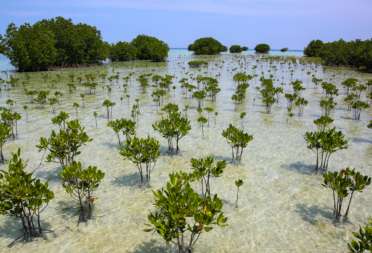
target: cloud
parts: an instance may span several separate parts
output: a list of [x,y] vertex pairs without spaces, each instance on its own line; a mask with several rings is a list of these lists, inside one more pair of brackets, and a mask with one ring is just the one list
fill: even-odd
[[[2,4],[3,7],[20,8],[28,7],[33,8],[46,8],[50,9],[61,8],[68,8],[72,10],[81,9],[88,13],[92,9],[99,9],[102,15],[115,15],[111,13],[119,9],[141,9],[154,10],[185,11],[226,14],[247,16],[294,17],[343,18],[347,17],[352,18],[363,18],[371,19],[370,14],[372,11],[372,0],[353,0],[352,4],[349,0],[256,0],[161,0],[97,0],[67,0],[61,1],[39,0],[30,1],[28,0],[13,0]],[[23,12],[24,17],[28,13],[35,16],[38,12]],[[22,16],[22,13],[17,14]]]
[[28,11],[18,10],[14,11],[8,10],[2,10],[1,13],[8,15],[19,17],[27,17],[40,16],[45,15],[45,13],[40,11]]

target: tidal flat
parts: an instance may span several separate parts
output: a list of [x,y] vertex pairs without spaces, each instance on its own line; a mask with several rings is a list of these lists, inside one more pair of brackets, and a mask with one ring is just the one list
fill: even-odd
[[[152,191],[166,187],[169,173],[181,171],[191,172],[190,159],[211,156],[228,164],[221,177],[211,180],[211,191],[223,200],[223,210],[228,219],[228,227],[216,227],[208,233],[203,233],[195,246],[195,252],[347,252],[347,245],[354,237],[351,233],[366,225],[372,209],[372,187],[367,186],[363,193],[354,194],[349,216],[350,222],[343,224],[333,224],[332,219],[333,205],[332,192],[322,186],[323,176],[314,172],[316,156],[308,147],[304,139],[306,131],[317,131],[313,121],[321,116],[320,100],[326,96],[312,81],[312,75],[336,85],[340,94],[333,99],[338,103],[330,115],[334,120],[331,126],[344,133],[349,140],[349,148],[331,154],[328,171],[339,171],[349,166],[366,175],[371,175],[372,143],[372,130],[367,128],[372,116],[372,108],[362,111],[360,120],[355,120],[344,99],[347,91],[341,84],[346,78],[356,78],[364,85],[372,76],[352,69],[325,67],[315,63],[299,64],[302,53],[289,51],[285,53],[257,54],[248,53],[211,56],[196,56],[184,49],[170,51],[169,62],[156,63],[147,61],[115,62],[96,67],[59,69],[49,72],[47,82],[40,76],[48,72],[29,73],[31,78],[28,83],[23,73],[7,72],[20,80],[12,87],[2,87],[0,103],[4,108],[8,99],[16,101],[11,110],[21,113],[22,118],[18,123],[18,136],[4,145],[4,158],[9,159],[20,147],[23,158],[28,159],[27,171],[31,172],[41,164],[33,175],[48,183],[55,196],[42,215],[42,226],[55,232],[47,233],[47,240],[39,238],[29,243],[17,243],[11,247],[6,247],[22,234],[21,221],[5,216],[0,216],[1,252],[74,252],[78,249],[84,252],[176,252],[176,247],[165,242],[157,233],[143,233],[149,212],[155,210],[152,204],[154,199]],[[49,137],[53,129],[58,132],[58,125],[53,125],[51,121],[61,110],[69,113],[71,119],[79,119],[92,141],[81,149],[81,154],[75,159],[85,166],[96,166],[106,174],[95,195],[99,197],[93,204],[93,219],[78,225],[77,204],[63,188],[58,174],[62,169],[58,163],[48,163],[43,160],[43,154],[34,146],[40,144],[40,137]],[[113,119],[131,118],[131,108],[139,98],[140,110],[136,132],[137,137],[154,137],[161,142],[161,155],[153,172],[150,184],[144,188],[140,188],[140,179],[135,165],[121,156],[119,152],[117,137],[112,129],[107,126],[106,108],[101,105],[106,98],[116,103],[112,110]],[[138,76],[150,73],[157,75],[174,75],[172,86],[176,86],[175,90],[171,89],[164,98],[163,105],[176,102],[181,110],[188,106],[187,116],[191,121],[192,131],[181,140],[179,154],[167,154],[167,141],[151,126],[164,116],[151,97],[152,92],[157,87],[148,87],[145,92],[139,87]],[[279,101],[273,105],[269,115],[256,87],[261,87],[259,78],[263,75],[266,79],[273,75],[275,87],[283,87],[285,93],[293,93],[291,82],[297,79],[303,82],[302,97],[309,101],[302,116],[298,116],[298,107],[293,108],[294,117],[287,122],[287,101],[283,94],[279,94]],[[208,95],[203,102],[203,108],[212,106],[219,116],[209,115],[209,123],[204,129],[204,138],[198,121],[197,100],[190,97],[180,86],[179,80],[187,77],[189,83],[197,86],[197,81],[190,78],[190,74],[216,78],[221,89],[214,102]],[[254,136],[244,151],[241,165],[234,165],[231,161],[231,148],[220,133],[230,125],[241,126],[240,112],[247,112],[243,122],[245,132]],[[50,92],[49,97],[59,90],[63,95],[55,114],[47,103],[44,108],[36,103],[31,103],[24,89]],[[238,84],[232,80],[237,71],[259,76],[250,80],[243,104],[235,104],[231,98]],[[72,83],[68,75],[73,74],[84,79],[86,74],[96,75],[98,85],[95,94],[87,94],[87,90],[75,80],[76,89],[69,91],[68,84]],[[186,63],[195,59],[208,61],[208,67],[192,68]],[[119,75],[118,81],[101,81],[98,74]],[[239,202],[236,204],[236,187],[233,181],[243,179],[244,183],[239,192]],[[127,83],[123,78],[131,72],[135,73]],[[23,105],[29,106],[27,123]],[[195,181],[192,186],[200,193],[200,185]],[[80,104],[77,116],[73,103]],[[367,101],[366,92],[362,92],[361,100]],[[98,112],[97,125],[93,115],[94,111]],[[289,56],[296,57],[296,64],[289,60]],[[50,83],[54,78],[57,83],[53,88]],[[85,94],[84,107],[80,94]],[[5,170],[8,165],[1,165],[0,169]],[[107,85],[113,90],[109,94]],[[8,80],[6,75],[2,74],[2,78]],[[124,92],[123,84],[128,85]],[[58,81],[57,74],[62,75]]]

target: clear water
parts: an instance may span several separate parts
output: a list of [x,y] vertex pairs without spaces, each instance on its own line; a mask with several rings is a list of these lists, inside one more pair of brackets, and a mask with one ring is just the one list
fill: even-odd
[[[181,90],[178,80],[186,76],[181,69],[192,57],[186,49],[171,50],[168,63],[129,62],[113,63],[105,66],[77,69],[66,69],[50,72],[52,76],[61,72],[63,76],[56,89],[48,88],[38,73],[31,73],[32,80],[25,88],[41,90],[60,91],[64,93],[63,102],[57,106],[57,112],[63,110],[70,113],[70,119],[79,118],[93,141],[81,149],[82,154],[76,158],[85,166],[96,166],[106,174],[96,194],[99,198],[94,204],[94,219],[77,227],[77,205],[63,189],[57,175],[61,170],[59,164],[45,163],[35,172],[35,176],[49,182],[55,196],[43,214],[42,225],[55,232],[48,234],[48,240],[38,239],[31,243],[19,243],[11,248],[6,247],[22,233],[20,221],[4,216],[0,216],[0,248],[2,252],[132,252],[177,252],[173,245],[168,246],[158,235],[143,232],[149,211],[154,209],[151,203],[153,199],[151,189],[159,189],[165,186],[169,173],[182,170],[190,172],[190,159],[211,155],[227,161],[228,165],[222,177],[212,181],[211,190],[225,202],[223,210],[228,217],[228,226],[224,228],[217,227],[210,232],[202,234],[195,248],[196,252],[347,252],[346,243],[355,237],[350,233],[366,223],[366,218],[372,213],[372,187],[367,187],[363,194],[357,193],[352,204],[350,216],[351,223],[335,226],[332,222],[332,192],[321,186],[323,176],[314,174],[315,156],[306,146],[304,135],[306,131],[316,131],[313,120],[321,115],[319,100],[324,94],[309,81],[306,71],[310,71],[325,80],[330,80],[340,88],[340,96],[336,98],[338,104],[332,115],[335,120],[333,125],[350,139],[350,148],[331,155],[329,170],[340,170],[350,166],[371,176],[372,140],[371,130],[366,127],[372,115],[372,109],[362,112],[361,121],[354,121],[343,100],[345,93],[340,84],[346,77],[355,77],[365,82],[372,75],[339,68],[316,68],[316,73],[309,67],[302,73],[300,66],[295,70],[293,78],[302,80],[307,90],[302,94],[309,102],[302,117],[295,116],[291,125],[287,123],[285,97],[281,94],[279,103],[274,105],[271,114],[267,114],[255,87],[260,85],[258,79],[250,82],[245,103],[237,107],[231,100],[237,85],[232,81],[233,73],[226,71],[238,66],[233,54],[214,57],[215,61],[225,60],[224,68],[217,69],[210,64],[207,75],[214,77],[220,70],[219,84],[222,90],[217,96],[217,102],[212,102],[208,96],[203,106],[213,107],[219,114],[214,125],[214,117],[210,116],[210,126],[205,128],[205,138],[197,122],[196,101],[188,98]],[[123,77],[133,70],[137,74],[150,73],[153,68],[158,75],[175,74],[174,83],[177,87],[175,94],[171,90],[163,103],[171,102],[190,106],[188,114],[193,130],[180,142],[181,154],[172,156],[166,154],[167,142],[150,126],[162,117],[158,113],[151,96],[152,88],[143,94],[137,82],[133,77],[127,92],[131,96],[129,106],[125,98],[121,107],[120,97],[126,95],[118,87],[123,85]],[[135,98],[139,98],[141,111],[137,132],[139,137],[153,136],[160,140],[162,153],[151,178],[151,188],[139,189],[139,176],[133,163],[124,160],[119,154],[117,138],[113,131],[107,127],[106,109],[100,105],[106,99],[116,102],[113,112],[113,118],[130,117],[130,110]],[[15,141],[9,140],[4,147],[4,155],[8,159],[12,153],[21,147],[23,157],[29,160],[27,170],[32,171],[39,165],[42,155],[36,148],[40,138],[50,136],[52,129],[57,130],[58,126],[52,124],[50,118],[55,117],[49,105],[40,110],[25,96],[23,88],[21,84],[8,92],[3,90],[0,99],[1,106],[6,106],[5,101],[11,99],[18,101],[13,110],[21,112],[23,118],[18,125],[19,136]],[[85,108],[79,107],[77,116],[72,105],[76,101],[82,106],[80,95],[85,91],[78,84],[76,93],[70,95],[67,88],[68,74],[101,73],[107,71],[110,76],[113,68],[121,74],[119,83],[114,82],[112,94],[108,95],[101,83],[96,95],[85,95]],[[231,165],[230,149],[221,133],[230,123],[240,127],[239,114],[244,111],[248,113],[244,120],[244,130],[255,137],[244,151],[241,166]],[[291,80],[287,65],[275,64],[279,67],[275,78],[288,84]],[[264,72],[268,78],[266,62],[254,72],[251,64],[242,70],[250,74]],[[233,182],[238,179],[243,179],[245,183],[240,189],[239,202],[236,207],[236,188]],[[24,105],[28,105],[29,122],[25,121]],[[94,111],[99,112],[98,128],[95,127]],[[196,69],[185,69],[196,76],[200,72]],[[284,92],[293,92],[287,84]],[[14,74],[24,81],[23,74]],[[200,190],[199,185],[194,183],[195,189]],[[303,54],[296,51],[293,55]],[[0,169],[7,169],[3,164]]]

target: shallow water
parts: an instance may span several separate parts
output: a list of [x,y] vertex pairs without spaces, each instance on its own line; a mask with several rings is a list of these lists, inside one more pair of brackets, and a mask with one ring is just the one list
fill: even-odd
[[[59,164],[43,163],[34,175],[49,183],[56,196],[42,215],[42,226],[56,232],[48,234],[48,240],[38,239],[31,243],[18,243],[11,248],[5,247],[21,234],[21,222],[8,217],[0,216],[0,247],[2,252],[74,252],[78,249],[84,252],[176,252],[176,247],[169,246],[156,234],[143,232],[149,211],[154,209],[151,203],[153,196],[151,190],[165,187],[169,172],[181,171],[191,172],[190,159],[211,155],[227,161],[228,165],[221,177],[212,181],[211,190],[224,200],[223,210],[228,217],[228,227],[216,227],[208,233],[202,234],[195,247],[196,252],[347,252],[347,243],[355,237],[350,233],[366,223],[366,218],[372,213],[372,187],[367,187],[364,192],[355,194],[351,208],[349,224],[335,226],[332,222],[332,192],[321,186],[323,176],[314,174],[315,156],[306,146],[304,136],[306,131],[317,131],[312,121],[322,115],[318,100],[323,96],[321,88],[315,89],[305,72],[311,71],[318,77],[338,85],[340,95],[335,99],[338,104],[332,115],[335,120],[333,125],[350,139],[348,149],[337,152],[331,156],[329,166],[330,171],[345,169],[348,165],[371,177],[372,139],[371,131],[366,127],[372,115],[372,110],[363,111],[359,121],[354,121],[343,100],[345,91],[339,83],[350,76],[363,80],[372,79],[371,75],[345,69],[316,67],[316,74],[309,66],[302,72],[300,67],[296,68],[292,78],[304,81],[303,86],[307,88],[303,95],[309,102],[302,117],[296,115],[291,124],[287,123],[286,100],[281,93],[279,102],[273,106],[271,114],[267,114],[255,87],[260,85],[259,78],[251,80],[244,104],[236,106],[231,99],[237,86],[232,80],[233,74],[240,70],[251,74],[265,72],[265,78],[269,76],[265,62],[254,71],[251,63],[244,68],[230,73],[238,65],[229,54],[213,57],[214,61],[225,60],[224,68],[217,68],[211,63],[207,75],[213,77],[220,71],[219,85],[222,90],[217,96],[217,102],[212,102],[208,96],[202,107],[213,107],[219,114],[214,125],[214,116],[210,116],[210,126],[205,128],[205,138],[197,122],[197,101],[189,99],[181,90],[178,80],[186,76],[184,72],[200,74],[206,70],[188,69],[185,63],[192,58],[187,50],[181,50],[170,54],[169,63],[134,62],[112,63],[105,66],[77,69],[64,69],[49,73],[53,76],[62,72],[63,78],[55,88],[48,88],[38,73],[31,73],[32,79],[26,86],[29,90],[63,91],[63,102],[57,106],[57,112],[64,110],[70,114],[70,119],[79,118],[93,141],[81,149],[82,153],[76,159],[86,166],[96,166],[106,174],[97,192],[98,199],[94,204],[94,219],[77,227],[77,205],[63,189],[57,175],[61,170]],[[130,110],[135,98],[139,98],[141,111],[137,132],[139,137],[153,136],[160,140],[162,153],[152,175],[151,188],[139,189],[139,176],[133,163],[124,160],[119,154],[117,137],[107,125],[106,110],[101,104],[106,98],[117,103],[113,110],[113,118],[130,117]],[[153,68],[156,75],[175,74],[178,78],[173,80],[177,88],[166,96],[163,103],[176,102],[182,109],[189,104],[188,116],[191,120],[192,131],[180,141],[181,155],[166,155],[167,142],[150,126],[161,118],[151,97],[153,87],[143,94],[135,78],[140,74],[151,73]],[[0,99],[1,106],[8,106],[4,103],[8,98],[18,101],[12,110],[21,112],[23,118],[18,124],[18,139],[5,143],[4,154],[7,158],[20,147],[23,157],[29,160],[27,170],[32,171],[38,166],[43,154],[38,152],[36,146],[41,137],[49,137],[52,130],[58,130],[58,126],[52,124],[50,118],[55,117],[49,105],[40,110],[35,104],[30,104],[20,83],[16,88],[8,92],[3,90]],[[101,88],[110,83],[101,84],[95,95],[85,95],[85,108],[79,107],[77,116],[72,105],[76,101],[82,106],[80,94],[85,93],[84,88],[77,85],[77,91],[70,95],[67,88],[68,74],[101,73],[107,71],[110,76],[113,68],[121,74],[119,83],[113,82],[112,94]],[[244,130],[254,137],[244,151],[241,166],[231,165],[231,149],[220,133],[230,125],[240,126],[240,113],[244,111],[248,113],[244,120]],[[275,78],[285,82],[284,93],[293,92],[288,83],[292,80],[287,66],[273,63],[279,67]],[[137,73],[128,86],[127,93],[131,95],[129,106],[125,98],[121,107],[120,96],[124,97],[121,78],[133,71]],[[236,187],[233,182],[238,179],[243,179],[245,183],[240,189],[238,206],[236,204]],[[24,105],[28,105],[29,122],[25,121]],[[95,127],[94,111],[98,112],[98,128]],[[25,80],[22,74],[15,74],[21,81]],[[199,190],[199,184],[193,183],[194,187]],[[7,169],[4,164],[0,169]]]

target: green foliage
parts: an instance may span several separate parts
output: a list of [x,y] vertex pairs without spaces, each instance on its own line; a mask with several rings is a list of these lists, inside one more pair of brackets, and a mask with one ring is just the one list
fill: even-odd
[[206,67],[208,66],[208,62],[206,61],[189,61],[188,64],[190,67],[195,67],[206,66]]
[[243,131],[235,127],[230,124],[228,128],[222,132],[222,136],[226,138],[227,142],[230,146],[232,149],[232,161],[236,164],[240,164],[242,159],[243,149],[247,146],[249,142],[253,140],[253,136],[243,132]]
[[[146,139],[134,137],[135,138],[129,138],[126,142],[125,149],[119,146],[120,150],[120,155],[124,156],[124,158],[129,160],[136,164],[138,170],[141,178],[141,185],[145,185],[149,183],[151,178],[151,172],[155,167],[156,161],[158,157],[159,159],[160,153],[159,149],[160,145],[159,142],[155,138],[149,137]],[[145,179],[143,174],[145,173]]]
[[372,71],[372,55],[370,54],[372,47],[372,40],[367,40],[363,41],[359,39],[357,39],[354,41],[347,42],[341,39],[337,41],[325,43],[321,46],[317,56],[322,58],[326,65],[347,66],[355,67],[361,70]]
[[334,120],[331,118],[327,116],[322,116],[319,118],[314,120],[314,124],[317,125],[318,131],[319,132],[324,132],[330,124],[332,124]]
[[137,58],[140,60],[150,60],[158,62],[160,61],[164,61],[167,56],[168,58],[168,53],[169,49],[168,44],[154,37],[149,36],[145,35],[138,35],[137,37],[133,39],[131,43],[137,48]]
[[243,50],[241,46],[237,45],[232,45],[229,50],[231,54],[232,53],[241,53]]
[[259,44],[253,49],[257,52],[255,53],[268,53],[270,50],[270,46],[266,44]]
[[110,116],[110,112],[109,108],[111,107],[111,108],[116,104],[115,102],[111,102],[111,101],[107,99],[103,102],[102,106],[105,106],[107,110],[107,115],[108,119]]
[[354,232],[353,233],[353,234],[359,241],[352,240],[351,245],[348,242],[348,247],[350,251],[350,252],[357,253],[362,253],[366,251],[370,251],[371,253],[372,247],[372,216],[368,218],[369,225],[365,226],[364,228],[360,227],[359,232],[360,233]]
[[333,98],[328,98],[328,100],[321,100],[320,103],[320,107],[322,108],[322,112],[324,116],[329,116],[331,111],[332,110],[336,107],[334,106],[338,104],[333,101]]
[[162,118],[162,120],[152,125],[154,130],[159,132],[163,137],[167,139],[168,143],[168,152],[172,152],[173,148],[173,139],[175,139],[177,148],[176,147],[176,152],[179,152],[179,142],[182,138],[188,134],[191,129],[190,121],[186,117],[182,117],[178,110],[179,110],[178,105],[169,103],[161,110],[167,112],[167,118]]
[[17,153],[12,154],[12,158],[9,162],[8,171],[2,170],[0,172],[0,214],[14,217],[21,220],[22,222],[25,237],[37,235],[42,235],[43,229],[41,226],[41,212],[44,211],[48,204],[54,197],[54,193],[48,188],[48,181],[44,184],[40,182],[40,179],[32,178],[33,174],[25,171],[27,165],[27,161],[24,161],[20,156],[20,148]]
[[204,90],[198,90],[200,91],[196,91],[193,93],[193,97],[197,99],[198,101],[198,108],[201,108],[203,99],[207,98],[206,97],[206,91]]
[[208,121],[205,117],[201,116],[197,119],[197,121],[200,125],[202,128],[202,132],[204,138],[204,126]]
[[97,170],[96,166],[93,167],[83,168],[80,162],[74,161],[67,166],[63,167],[63,171],[60,172],[60,179],[63,180],[63,187],[70,196],[75,200],[79,201],[80,209],[80,215],[79,220],[87,221],[84,214],[83,199],[86,198],[86,203],[87,201],[89,208],[90,213],[91,211],[91,204],[99,197],[92,196],[93,192],[97,190],[101,181],[105,175],[101,170]]
[[235,185],[236,185],[238,189],[237,192],[237,200],[235,201],[238,201],[238,197],[239,189],[244,183],[244,181],[240,179],[236,181],[235,180]]
[[351,108],[353,109],[354,119],[359,120],[360,120],[360,114],[362,110],[363,109],[367,109],[371,106],[369,104],[363,101],[358,100],[351,103]]
[[192,45],[193,50],[195,55],[213,55],[221,53],[219,52],[227,51],[227,50],[226,46],[223,46],[220,42],[213,38],[209,37],[205,37],[205,38],[196,39]]
[[84,24],[73,24],[71,19],[65,19],[61,17],[57,17],[49,20],[45,19],[41,21],[37,22],[33,25],[26,23],[18,28],[12,23],[9,25],[5,36],[7,49],[5,53],[10,59],[12,64],[21,71],[29,71],[46,70],[52,66],[68,66],[97,63],[106,59],[107,57],[108,44],[102,41],[101,33],[94,27]]
[[284,48],[283,49],[282,47],[281,52],[285,52],[288,51],[288,47]]
[[193,175],[194,179],[199,181],[201,184],[202,192],[202,196],[205,197],[211,195],[210,179],[214,178],[221,177],[223,171],[226,167],[226,162],[225,160],[221,161],[217,161],[214,157],[209,156],[204,158],[198,159],[191,158],[191,164],[193,171],[194,169]]
[[[154,230],[166,241],[167,245],[171,242],[176,244],[180,253],[192,252],[196,242],[203,231],[208,232],[213,229],[212,225],[216,225],[222,227],[227,226],[226,222],[227,218],[222,211],[223,204],[222,200],[218,198],[217,194],[212,198],[211,196],[201,197],[191,188],[189,183],[193,177],[185,173],[182,172],[174,174],[169,174],[170,182],[167,183],[166,189],[162,188],[156,192],[154,190],[156,212],[150,212],[148,218],[151,224],[145,224],[153,228],[143,230],[149,232]],[[189,240],[185,239],[187,232]]]
[[127,61],[131,60],[136,59],[137,53],[137,48],[131,43],[119,41],[115,44],[111,44],[108,58],[112,61]]
[[191,43],[188,47],[188,51],[194,51],[193,43],[192,45]]
[[352,89],[358,85],[356,84],[360,81],[358,79],[354,78],[349,78],[344,81],[342,83],[343,86],[346,87],[347,91],[347,95],[349,95],[350,88],[351,89]]
[[72,163],[77,155],[80,155],[81,151],[79,151],[79,148],[87,143],[93,141],[89,137],[84,130],[85,128],[81,126],[79,120],[78,119],[66,122],[67,126],[66,129],[60,129],[59,133],[57,133],[53,130],[51,135],[49,139],[42,137],[40,139],[40,145],[36,145],[39,152],[44,150],[49,152],[46,158],[46,162],[59,162],[62,168]]
[[345,138],[341,131],[337,132],[334,127],[333,129],[324,129],[324,131],[314,132],[306,132],[305,140],[308,144],[307,148],[312,150],[316,155],[316,164],[315,168],[317,172],[319,170],[323,171],[327,171],[328,167],[329,159],[332,154],[339,150],[346,149],[348,148],[348,142],[349,140]]
[[12,130],[8,123],[2,122],[4,123],[0,123],[0,150],[1,160],[0,162],[3,163],[4,161],[3,151],[3,147],[5,144],[8,138],[10,138],[12,135]]
[[326,98],[331,97],[340,95],[338,93],[338,89],[335,87],[337,86],[331,83],[323,82],[322,83],[321,85],[324,90],[326,94]]
[[295,103],[298,107],[299,105],[299,114],[297,115],[302,116],[303,114],[304,107],[308,104],[308,101],[303,98],[299,98]]
[[304,50],[304,54],[309,57],[318,57],[320,53],[320,51],[324,43],[320,40],[312,40]]
[[242,51],[248,51],[248,47],[244,46],[242,47]]
[[[355,172],[355,169],[351,170],[350,171],[349,167],[339,172],[330,172],[323,174],[324,182],[322,186],[329,188],[333,191],[334,210],[333,214],[336,221],[339,222],[342,217],[342,222],[347,221],[350,205],[355,191],[362,192],[366,186],[371,185],[371,177],[361,175],[360,172]],[[342,205],[344,200],[350,193],[350,196],[347,208],[343,216],[342,214]]]
[[58,124],[60,128],[65,129],[66,127],[66,121],[69,117],[69,114],[64,112],[65,111],[61,111],[59,115],[51,119],[53,124]]

